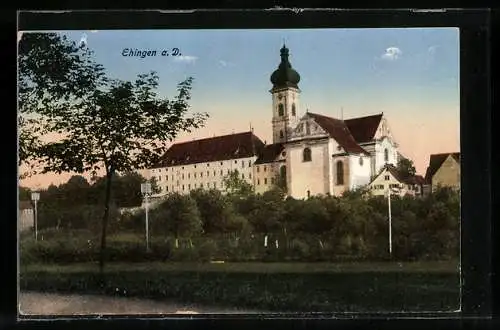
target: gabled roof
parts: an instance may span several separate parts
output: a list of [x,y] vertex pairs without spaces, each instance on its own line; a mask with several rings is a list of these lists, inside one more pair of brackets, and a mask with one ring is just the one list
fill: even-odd
[[336,140],[343,149],[348,153],[357,153],[355,154],[363,153],[369,155],[369,153],[359,145],[351,134],[349,130],[344,121],[330,117],[308,112],[307,114],[313,118],[324,130],[328,132],[331,137]]
[[375,134],[379,126],[383,116],[383,114],[378,114],[369,116],[354,118],[344,120],[351,134],[354,138],[357,143],[361,143],[368,142],[374,139]]
[[251,132],[243,132],[234,134],[202,139],[186,142],[173,144],[162,157],[159,163],[155,168],[171,166],[195,164],[195,163],[219,161],[240,158],[250,157],[258,154],[264,146],[263,142]]
[[261,164],[274,162],[284,149],[284,145],[281,143],[277,143],[273,144],[265,145],[259,154],[259,155],[255,163],[256,164]]
[[456,152],[457,153],[449,153],[431,154],[430,157],[429,161],[429,165],[426,172],[425,179],[426,183],[431,183],[432,178],[437,171],[441,166],[446,159],[451,155],[459,164],[460,162],[460,153]]
[[416,175],[405,178],[404,176],[394,165],[390,164],[386,164],[380,171],[378,175],[376,176],[372,182],[377,178],[386,170],[398,181],[402,183],[415,185],[416,184],[420,185],[425,183],[425,181],[423,177],[419,175]]

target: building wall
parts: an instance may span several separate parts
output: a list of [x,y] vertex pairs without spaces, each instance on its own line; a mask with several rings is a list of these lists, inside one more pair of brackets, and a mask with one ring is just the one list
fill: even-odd
[[[335,196],[341,196],[345,191],[349,189],[350,181],[350,167],[349,169],[350,163],[349,158],[346,154],[346,156],[336,156],[332,158],[332,187],[333,185],[332,194]],[[342,161],[343,165],[344,173],[343,179],[344,178],[343,184],[338,184],[337,179],[338,161]]]
[[253,172],[252,167],[257,157],[250,157],[219,161],[193,164],[167,167],[163,168],[151,169],[150,174],[150,178],[155,177],[161,189],[163,194],[174,192],[183,194],[187,194],[192,190],[200,188],[212,189],[215,188],[220,190],[224,189],[223,184],[223,180],[232,170],[237,170],[243,179],[250,184],[253,184]]
[[34,227],[34,213],[33,209],[21,209],[18,214],[19,218],[19,231],[25,231],[30,229]]
[[279,171],[280,165],[286,165],[282,162],[274,162],[270,163],[254,165],[253,172],[254,181],[253,181],[255,192],[261,194],[273,188],[276,183],[277,177],[280,173]]
[[[272,100],[273,112],[272,110],[273,143],[285,142],[287,133],[289,134],[296,125],[299,118],[299,90],[292,88],[286,88],[272,93]],[[284,108],[284,115],[279,117],[279,104],[283,104]],[[292,105],[295,104],[295,115],[292,114]],[[284,137],[280,139],[280,130],[284,132]],[[279,99],[279,95],[283,95],[281,99]]]
[[447,158],[436,172],[432,178],[432,190],[436,189],[438,185],[452,187],[456,189],[460,189],[460,165],[450,154]]
[[350,155],[349,158],[350,177],[349,180],[349,189],[352,190],[369,184],[371,179],[371,157],[364,155]]
[[407,194],[414,195],[414,191],[409,189],[409,186],[405,184],[400,182],[386,169],[375,178],[370,184],[370,188],[372,195],[376,196],[385,195],[390,186],[393,185],[397,186],[400,190],[399,196],[403,196]]
[[[295,143],[286,145],[287,161],[287,179],[288,194],[293,197],[298,199],[307,198],[309,190],[310,196],[328,193],[328,183],[329,155],[328,140],[314,140],[310,141],[302,141]],[[303,150],[307,147],[311,148],[311,161],[303,162]]]
[[[386,163],[390,164],[397,165],[397,148],[392,144],[388,138],[384,138],[375,144],[375,158],[374,156],[375,164],[374,168],[375,172],[374,175],[377,175]],[[385,153],[384,151],[387,147],[388,153],[388,161],[385,160]]]

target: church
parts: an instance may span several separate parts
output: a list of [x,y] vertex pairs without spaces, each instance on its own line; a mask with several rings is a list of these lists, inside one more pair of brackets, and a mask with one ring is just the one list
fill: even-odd
[[288,196],[300,199],[321,194],[338,196],[346,191],[369,185],[376,176],[389,164],[396,165],[399,157],[398,145],[392,136],[390,128],[384,114],[380,113],[358,118],[340,119],[307,110],[301,115],[300,110],[300,75],[292,66],[289,59],[289,50],[284,44],[280,51],[281,59],[277,69],[269,76],[272,86],[270,90],[272,101],[270,107],[272,134],[272,144],[266,144],[251,131],[172,144],[155,168],[150,169],[150,177],[155,178],[161,190],[161,195],[175,192],[188,194],[191,190],[201,188],[214,188],[224,190],[224,178],[236,169],[241,178],[253,186],[256,193],[262,193],[277,185],[285,189]]

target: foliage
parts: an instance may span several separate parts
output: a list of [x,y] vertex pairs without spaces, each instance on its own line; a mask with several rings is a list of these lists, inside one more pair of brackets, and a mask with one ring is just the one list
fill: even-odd
[[241,177],[238,170],[233,170],[227,175],[223,178],[223,184],[227,193],[232,196],[236,198],[243,198],[247,197],[252,194],[254,190],[252,185],[243,179]]
[[416,173],[416,169],[415,169],[413,161],[407,158],[403,157],[398,160],[397,167],[398,171],[406,178],[414,176]]

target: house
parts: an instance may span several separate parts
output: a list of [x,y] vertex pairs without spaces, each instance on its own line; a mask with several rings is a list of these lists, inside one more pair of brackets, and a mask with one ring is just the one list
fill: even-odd
[[319,194],[340,195],[345,191],[368,185],[372,177],[388,164],[397,164],[399,154],[398,145],[393,137],[387,118],[381,113],[355,118],[341,119],[307,110],[302,115],[299,108],[301,91],[299,88],[300,76],[293,68],[289,60],[289,50],[284,44],[280,51],[281,60],[277,69],[270,75],[271,89],[270,119],[273,139],[271,144],[264,143],[251,131],[173,144],[154,168],[150,169],[150,177],[155,177],[164,194],[175,192],[185,193],[198,188],[210,188],[223,189],[223,179],[232,171],[237,170],[243,179],[254,186],[256,193],[262,193],[276,185],[286,188],[287,195],[299,199]]
[[34,213],[33,206],[31,202],[32,201],[19,201],[19,211],[18,215],[19,227],[19,231],[22,232],[30,229],[34,227]]
[[378,196],[379,195],[385,195],[388,189],[395,189],[399,191],[400,196],[410,195],[415,197],[423,195],[423,190],[425,181],[422,176],[417,175],[405,177],[394,165],[386,164],[380,172],[372,181],[369,186],[372,195]]
[[425,179],[426,183],[430,186],[433,192],[438,186],[449,187],[459,190],[460,188],[460,153],[455,152],[453,153],[430,154],[429,165],[426,172]]

